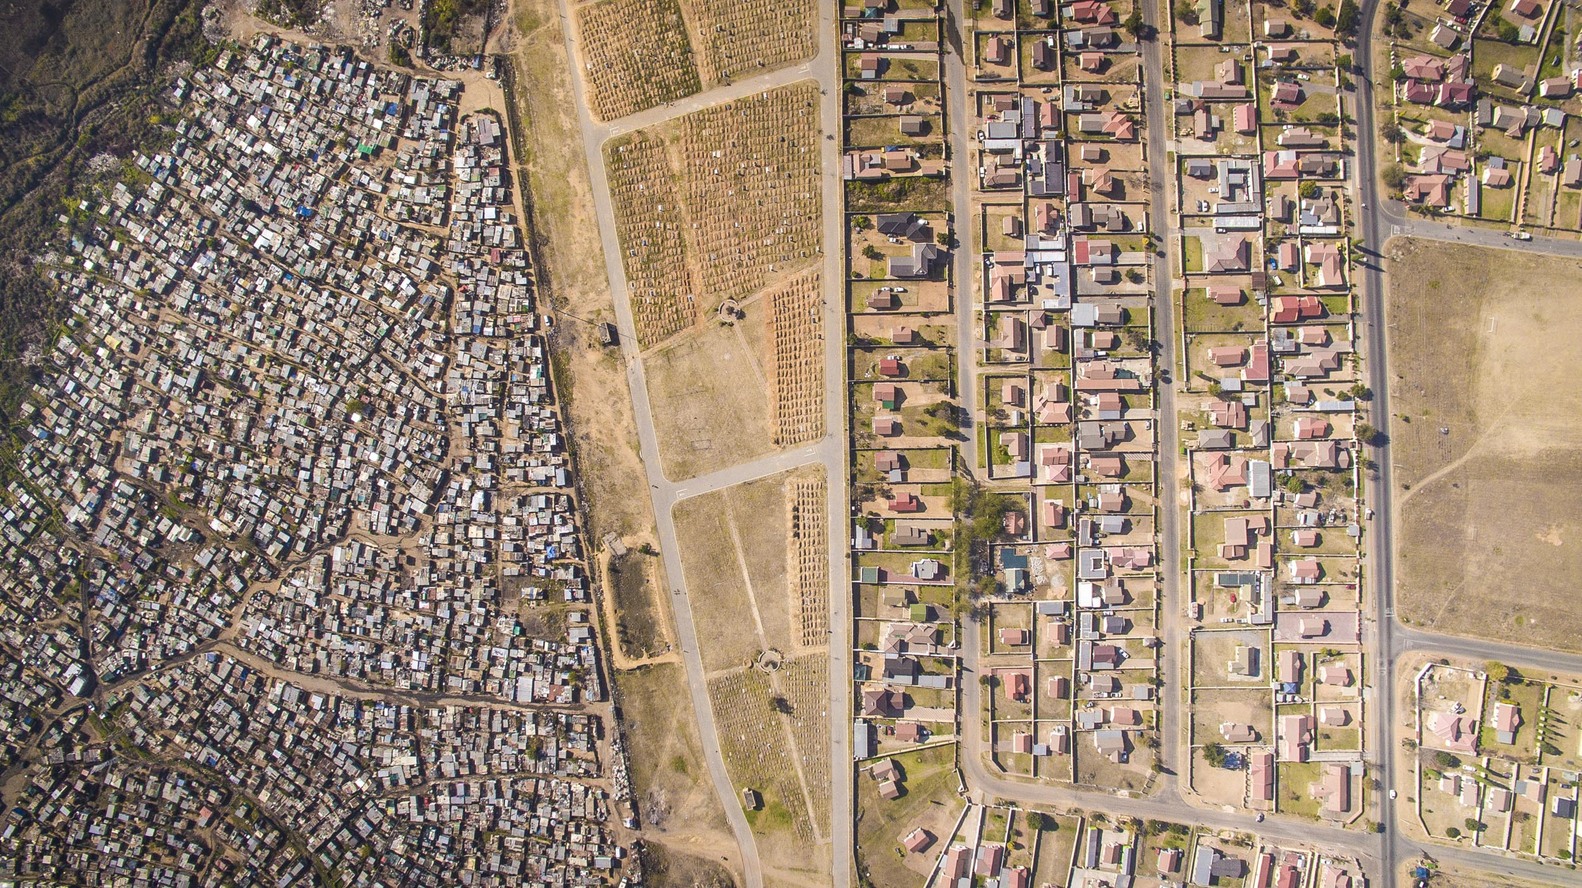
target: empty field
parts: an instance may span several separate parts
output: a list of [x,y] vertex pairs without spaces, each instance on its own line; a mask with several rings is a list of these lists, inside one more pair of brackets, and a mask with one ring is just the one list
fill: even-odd
[[1446,631],[1575,650],[1582,645],[1582,598],[1573,579],[1582,573],[1582,510],[1573,493],[1582,483],[1582,395],[1571,374],[1582,354],[1574,331],[1582,327],[1582,293],[1573,262],[1506,251],[1396,239],[1391,245],[1389,307],[1394,457],[1397,463],[1401,615],[1411,623]]
[[591,83],[589,99],[594,114],[605,121],[619,118],[698,92],[702,87],[679,0],[600,0],[577,7],[578,30],[581,36],[582,62]]
[[769,423],[769,403],[755,345],[735,325],[711,324],[700,327],[655,349],[644,361],[655,426],[666,477],[677,481],[730,466],[772,450]]
[[696,25],[700,57],[698,61],[703,82],[711,84],[730,81],[742,75],[750,76],[814,56],[816,31],[813,19],[815,4],[810,0],[691,0],[690,6]]
[[771,289],[761,301],[767,315],[765,352],[767,381],[769,385],[769,424],[772,442],[780,446],[790,446],[816,440],[824,435],[824,345],[821,309],[821,275],[815,267]]
[[654,829],[657,841],[683,848],[734,847],[719,801],[708,780],[694,713],[688,697],[685,672],[679,665],[662,664],[614,674],[615,683],[622,694],[624,725],[631,742],[631,772],[638,805],[646,827]]

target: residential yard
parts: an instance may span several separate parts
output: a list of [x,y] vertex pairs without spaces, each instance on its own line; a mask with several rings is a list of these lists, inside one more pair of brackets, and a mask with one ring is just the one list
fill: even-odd
[[[956,796],[957,777],[954,768],[954,747],[943,746],[894,756],[904,771],[906,793],[894,801],[880,798],[875,781],[865,774],[859,775],[855,787],[858,867],[865,867],[873,885],[915,885],[925,879],[955,823],[963,803]],[[937,837],[934,846],[917,855],[906,854],[899,841],[919,825]]]
[[[1435,629],[1573,650],[1582,645],[1582,596],[1573,578],[1582,574],[1582,507],[1571,493],[1582,485],[1582,390],[1575,386],[1572,369],[1582,357],[1582,343],[1571,333],[1582,324],[1582,293],[1573,262],[1505,251],[1397,240],[1389,245],[1392,400],[1398,412],[1391,425],[1397,482],[1400,614],[1410,623]],[[1448,547],[1461,554],[1456,558],[1441,557]]]

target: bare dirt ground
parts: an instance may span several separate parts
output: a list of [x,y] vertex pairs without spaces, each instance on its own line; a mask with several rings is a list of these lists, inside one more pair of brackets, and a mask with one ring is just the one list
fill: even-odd
[[[615,681],[620,691],[627,730],[633,740],[629,747],[631,768],[646,836],[685,861],[686,857],[726,863],[734,872],[740,872],[738,853],[704,766],[695,722],[687,694],[685,671],[680,666],[665,664],[616,674]],[[680,877],[698,867],[678,864],[675,881],[659,883],[683,886],[695,884]]]
[[[828,706],[825,647],[803,648],[801,625],[792,625],[795,608],[787,564],[797,557],[793,528],[797,502],[806,490],[824,490],[823,468],[809,466],[685,500],[675,508],[677,532],[715,712],[722,751],[733,782],[762,793],[763,809],[747,813],[765,862],[767,884],[806,886],[826,885],[829,805]],[[779,651],[779,666],[766,672],[754,664],[765,651]],[[821,530],[800,525],[799,533]],[[797,649],[809,652],[792,658]]]
[[[714,321],[696,326],[649,352],[644,359],[656,433],[666,477],[674,482],[744,462],[774,449],[771,439],[768,392],[763,375],[762,342],[740,332],[738,325]],[[746,308],[749,313],[760,311],[761,300]]]
[[1511,252],[1397,239],[1389,244],[1392,425],[1397,481],[1400,614],[1406,622],[1438,630],[1572,650],[1582,648],[1582,597],[1573,579],[1582,573],[1582,509],[1573,493],[1582,485],[1582,391],[1573,372],[1582,356],[1582,290],[1574,262]]

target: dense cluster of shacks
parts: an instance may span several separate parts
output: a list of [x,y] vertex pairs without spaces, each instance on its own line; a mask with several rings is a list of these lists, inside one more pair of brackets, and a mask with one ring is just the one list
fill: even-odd
[[36,393],[19,411],[29,434],[8,463],[0,569],[0,764],[29,761],[28,785],[2,819],[6,878],[137,879],[136,884],[604,884],[641,881],[613,825],[630,794],[607,703],[571,477],[509,176],[503,123],[489,111],[457,119],[460,84],[382,71],[344,50],[259,40],[177,80],[165,96],[177,110],[162,149],[129,160],[118,182],[88,188],[60,217],[67,232],[44,261],[72,309]]

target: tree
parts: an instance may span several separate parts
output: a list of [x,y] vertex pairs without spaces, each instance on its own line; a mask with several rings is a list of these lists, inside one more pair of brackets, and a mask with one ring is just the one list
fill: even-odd
[[1459,828],[1452,826],[1451,827],[1447,827],[1445,833],[1447,837],[1454,840],[1460,838],[1461,832]]
[[788,699],[782,695],[778,694],[774,694],[771,698],[771,706],[774,711],[783,714],[792,714],[793,708]]
[[1335,13],[1330,7],[1326,6],[1317,10],[1313,20],[1322,27],[1331,28],[1335,27],[1337,20]]
[[1398,164],[1391,163],[1385,166],[1381,172],[1381,178],[1385,185],[1391,189],[1397,191],[1404,187],[1406,176],[1404,169]]
[[1518,44],[1520,41],[1520,31],[1516,26],[1508,22],[1500,21],[1497,25],[1498,35],[1500,40],[1511,44]]
[[1313,15],[1316,7],[1315,0],[1296,0],[1293,4],[1293,10],[1298,18],[1305,18]]
[[[1336,19],[1336,32],[1344,37],[1355,33],[1358,23],[1360,12],[1355,0],[1342,0]],[[1349,62],[1341,68],[1349,67]]]
[[1435,753],[1434,760],[1435,764],[1442,770],[1449,770],[1460,766],[1461,762],[1457,757],[1450,753],[1445,751],[1439,751]]
[[1484,825],[1475,818],[1469,817],[1464,820],[1464,826],[1469,833],[1476,833],[1484,829]]
[[883,255],[874,245],[867,245],[861,251],[863,256],[867,259],[877,261],[883,259]]
[[1144,22],[1139,9],[1135,5],[1132,11],[1125,20],[1123,26],[1127,33],[1135,39],[1140,41],[1153,39],[1156,35],[1156,30]]
[[1320,192],[1320,187],[1315,181],[1307,180],[1302,182],[1299,188],[1299,194],[1301,198],[1310,200],[1318,197]]
[[940,230],[936,235],[936,241],[939,246],[948,248],[952,246],[953,236],[949,231]]
[[1046,828],[1046,818],[1041,812],[1033,811],[1026,812],[1026,820],[1028,828],[1034,831],[1040,831]]
[[1197,25],[1200,20],[1196,6],[1188,0],[1177,0],[1174,9],[1175,18],[1184,24],[1191,25]]
[[858,215],[851,218],[851,223],[854,229],[858,231],[865,231],[873,227],[872,219],[866,215]]
[[1359,441],[1366,445],[1373,445],[1377,440],[1379,433],[1370,423],[1362,422],[1356,425],[1355,430],[1356,436]]
[[[1348,72],[1352,70],[1354,62],[1352,54],[1348,53],[1339,53],[1336,58],[1336,64],[1339,69],[1344,72]],[[1346,3],[1350,3],[1352,0],[1346,0],[1341,7],[1344,11]]]
[[392,40],[388,52],[388,60],[391,64],[402,67],[411,67],[411,62],[410,53],[406,47],[398,42]]
[[1222,745],[1216,742],[1207,743],[1203,748],[1204,758],[1210,766],[1218,768],[1223,767],[1226,761],[1227,755],[1226,751]]
[[1490,679],[1496,682],[1503,683],[1509,678],[1510,672],[1510,668],[1505,664],[1495,661],[1489,661],[1484,664],[1484,670]]

